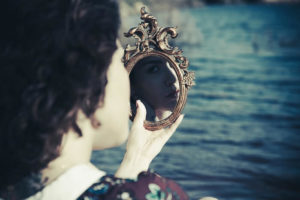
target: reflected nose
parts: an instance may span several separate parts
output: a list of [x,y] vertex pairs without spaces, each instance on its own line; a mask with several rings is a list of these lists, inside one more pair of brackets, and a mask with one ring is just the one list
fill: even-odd
[[165,81],[166,86],[169,87],[173,85],[174,85],[174,84],[176,81],[176,76],[175,71],[173,74],[171,70],[167,68],[166,72]]

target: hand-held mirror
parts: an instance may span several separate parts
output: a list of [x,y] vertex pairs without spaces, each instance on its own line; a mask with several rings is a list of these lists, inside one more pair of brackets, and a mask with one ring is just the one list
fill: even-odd
[[124,51],[123,61],[130,77],[131,97],[131,119],[135,117],[136,109],[135,104],[136,100],[141,100],[145,106],[147,111],[146,121],[144,123],[144,127],[149,130],[156,130],[164,128],[173,124],[180,115],[186,102],[187,96],[187,91],[194,83],[195,78],[194,73],[187,70],[189,63],[186,57],[182,55],[182,50],[177,47],[170,46],[168,42],[168,35],[173,39],[177,37],[176,27],[159,27],[156,18],[147,12],[144,7],[140,9],[142,22],[136,27],[130,29],[125,35],[125,37],[132,37],[137,40],[135,46],[127,45]]

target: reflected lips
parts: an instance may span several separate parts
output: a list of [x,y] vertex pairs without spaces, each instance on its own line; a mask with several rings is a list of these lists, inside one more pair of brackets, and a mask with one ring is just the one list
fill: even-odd
[[179,95],[179,90],[174,90],[176,91],[173,91],[169,93],[167,93],[169,94],[165,97],[173,99],[177,99]]

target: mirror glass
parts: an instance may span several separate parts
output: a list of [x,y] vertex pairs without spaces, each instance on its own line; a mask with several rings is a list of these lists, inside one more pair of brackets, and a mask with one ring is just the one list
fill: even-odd
[[146,120],[154,122],[159,121],[165,119],[171,115],[177,104],[179,99],[180,94],[180,90],[179,83],[174,67],[171,62],[166,59],[159,56],[148,56],[140,60],[135,64],[130,73],[131,95],[131,107],[133,118],[136,112],[136,106],[135,104],[136,100],[141,100],[146,107],[147,113]]

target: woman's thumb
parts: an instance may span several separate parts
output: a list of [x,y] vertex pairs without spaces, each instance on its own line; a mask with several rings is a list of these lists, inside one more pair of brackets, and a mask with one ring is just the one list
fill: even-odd
[[133,126],[143,127],[144,122],[146,118],[146,109],[143,103],[139,100],[137,100],[136,103],[137,111],[135,117],[134,116]]

